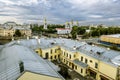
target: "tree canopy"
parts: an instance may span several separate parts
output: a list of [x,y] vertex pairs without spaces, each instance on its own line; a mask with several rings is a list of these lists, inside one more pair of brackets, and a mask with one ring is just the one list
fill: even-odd
[[15,32],[14,36],[19,37],[21,37],[22,36],[20,30],[17,29]]

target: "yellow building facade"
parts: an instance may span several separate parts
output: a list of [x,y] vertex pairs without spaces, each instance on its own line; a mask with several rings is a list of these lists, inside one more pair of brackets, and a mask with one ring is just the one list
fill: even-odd
[[17,80],[62,80],[59,78],[53,77],[45,75],[40,74],[42,75],[36,73],[30,72],[26,71],[28,72],[24,72],[24,74],[20,76]]
[[47,59],[51,61],[55,60],[59,60],[64,64],[66,65],[71,69],[75,71],[84,77],[88,78],[91,77],[94,79],[99,80],[120,80],[119,76],[120,76],[118,72],[120,69],[118,68],[119,67],[112,64],[110,64],[99,59],[92,56],[88,55],[83,52],[77,51],[78,50],[72,51],[64,47],[60,46],[53,46],[55,47],[51,47],[46,49],[39,48],[35,50],[39,55],[45,59]]
[[115,34],[117,35],[104,35],[100,37],[100,40],[106,42],[112,43],[115,44],[120,44],[120,34]]
[[[12,37],[15,33],[16,30],[14,29],[0,29],[0,36],[11,36]],[[32,32],[30,29],[20,29],[21,34],[25,36],[31,36]]]

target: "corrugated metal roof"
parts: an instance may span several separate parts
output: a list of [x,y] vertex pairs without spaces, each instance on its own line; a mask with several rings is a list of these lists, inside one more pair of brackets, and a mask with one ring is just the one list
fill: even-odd
[[[50,65],[40,57],[31,49],[27,47],[17,43],[17,45],[15,42],[11,42],[13,43],[10,43],[4,46],[7,46],[3,48],[0,53],[0,80],[13,80],[17,79],[18,76],[20,76],[19,62],[22,61],[24,64],[24,69],[29,71],[46,75],[55,77],[62,78]],[[56,65],[52,66],[53,67]],[[29,44],[31,44],[30,42]]]

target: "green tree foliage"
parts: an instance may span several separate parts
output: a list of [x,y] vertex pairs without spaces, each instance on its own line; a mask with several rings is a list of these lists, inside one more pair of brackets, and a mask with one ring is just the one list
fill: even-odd
[[73,26],[71,33],[73,39],[77,39],[76,38],[77,35],[81,35],[85,34],[85,30],[87,30],[83,27]]
[[83,34],[82,38],[85,39],[90,37],[90,34],[88,33],[84,33],[86,34]]
[[52,24],[48,24],[47,27],[48,29],[47,30],[43,29],[44,25],[40,25],[40,26],[37,24],[31,25],[32,27],[32,32],[37,33],[42,33],[40,32],[47,33],[56,33],[56,28],[64,28],[66,26],[64,25]]
[[83,27],[78,27],[77,32],[78,35],[83,35],[85,33],[86,29]]
[[62,65],[63,66],[59,65],[60,69],[59,73],[66,79],[71,78],[71,77],[68,72],[68,68]]
[[49,24],[48,27],[48,29],[52,29],[61,28],[65,28],[65,25],[53,24]]
[[32,32],[39,33],[43,31],[43,25],[38,26],[40,25],[36,24],[33,24],[35,25],[32,25]]
[[16,30],[14,36],[19,37],[23,36],[22,35],[20,31],[21,30]]
[[73,39],[76,39],[78,27],[77,26],[73,26],[72,29],[71,34]]
[[90,34],[92,34],[90,35],[94,37],[97,36],[105,35],[114,34],[119,34],[120,32],[120,27],[110,27],[106,28],[102,27],[97,27],[99,28],[91,28]]

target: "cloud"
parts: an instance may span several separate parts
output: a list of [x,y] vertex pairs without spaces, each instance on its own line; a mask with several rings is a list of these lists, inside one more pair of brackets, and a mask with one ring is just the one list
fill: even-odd
[[102,18],[102,16],[100,15],[89,15],[90,18]]
[[[91,23],[99,24],[103,23],[107,24],[111,24],[111,21],[113,21],[112,24],[114,23],[118,25],[120,25],[119,21],[120,15],[120,11],[119,9],[120,5],[120,0],[28,0],[0,0],[0,17],[2,17],[2,18],[0,18],[1,23],[3,23],[3,19],[5,22],[6,21],[10,20],[10,18],[19,22],[42,22],[43,18],[46,17],[49,23],[58,23],[63,24],[67,21],[73,20],[72,19],[76,21],[77,20],[82,23],[87,24],[93,24]],[[4,20],[3,17],[4,15],[5,19]],[[7,18],[8,16],[8,20]]]

